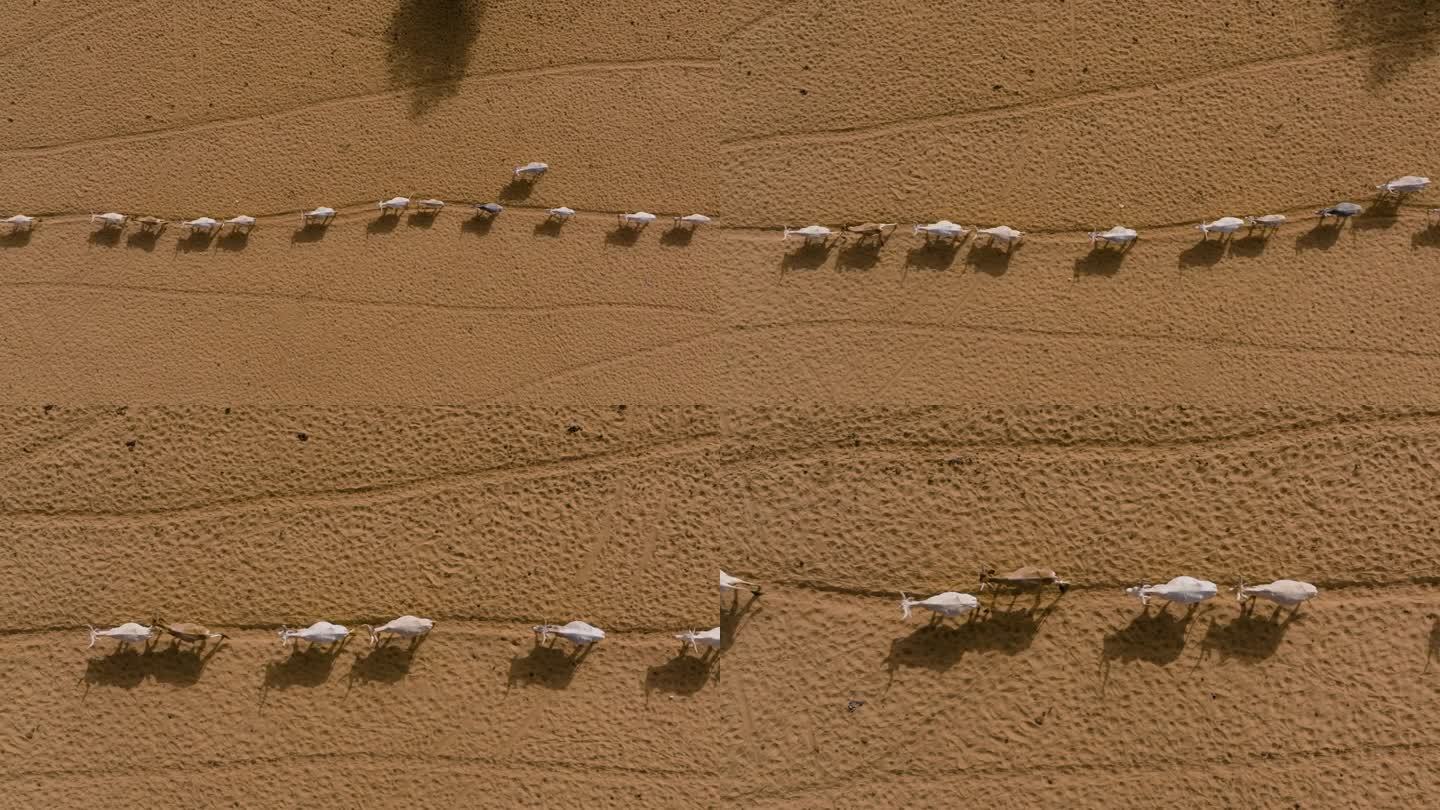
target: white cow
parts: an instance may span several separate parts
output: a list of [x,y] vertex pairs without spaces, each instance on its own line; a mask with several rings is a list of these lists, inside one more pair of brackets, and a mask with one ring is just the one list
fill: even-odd
[[117,229],[125,227],[129,220],[129,216],[115,212],[108,212],[99,214],[92,214],[90,219],[91,223],[100,225],[101,229]]
[[239,215],[230,219],[226,220],[223,224],[230,227],[234,233],[247,234],[256,226],[256,218],[246,215]]
[[350,634],[350,630],[344,626],[324,621],[318,621],[308,627],[298,630],[291,630],[283,626],[278,633],[282,646],[289,644],[294,647],[293,639],[301,639],[307,641],[311,646],[322,645],[329,646],[339,642],[343,642]]
[[1093,248],[1099,242],[1103,242],[1108,245],[1118,245],[1123,248],[1133,243],[1138,237],[1138,231],[1120,225],[1116,225],[1106,231],[1095,231],[1089,233],[1090,242]]
[[645,228],[649,224],[657,218],[655,214],[643,211],[638,211],[631,213],[623,213],[618,215],[618,220],[621,226],[626,227],[630,227],[640,230]]
[[410,199],[402,196],[396,196],[378,203],[378,209],[384,214],[397,214],[406,210],[410,204]]
[[1242,603],[1253,602],[1257,597],[1285,607],[1296,607],[1300,604],[1316,597],[1319,593],[1318,588],[1312,584],[1300,581],[1282,579],[1266,584],[1246,587],[1242,577],[1236,588],[1237,600]]
[[220,222],[210,217],[202,217],[182,223],[190,234],[200,233],[209,235],[214,233],[220,228]]
[[1217,594],[1218,589],[1215,583],[1186,576],[1178,576],[1164,584],[1154,586],[1145,583],[1125,589],[1125,593],[1139,597],[1142,604],[1147,605],[1151,597],[1158,597],[1174,603],[1194,605],[1211,598]]
[[703,214],[696,213],[684,216],[678,216],[673,219],[676,226],[687,226],[691,228],[711,223],[712,218]]
[[783,228],[782,240],[788,240],[792,235],[801,237],[806,244],[814,242],[824,243],[834,232],[827,227],[817,224],[795,229],[787,227]]
[[533,180],[537,179],[548,171],[549,165],[543,162],[534,161],[515,168],[513,172],[514,177],[529,180]]
[[722,595],[727,592],[738,592],[741,586],[745,586],[755,595],[760,594],[760,586],[756,584],[732,576],[721,570],[719,576],[719,593]]
[[416,204],[417,208],[420,212],[430,214],[437,214],[447,205],[444,201],[433,198],[419,200]]
[[576,212],[571,208],[564,206],[552,208],[547,210],[548,217],[555,220],[567,220],[573,217]]
[[910,619],[911,608],[918,607],[928,609],[941,616],[954,618],[980,608],[980,601],[973,595],[955,592],[944,592],[922,600],[912,599],[902,592],[901,607],[903,619]]
[[1288,220],[1285,214],[1268,214],[1260,216],[1247,216],[1245,219],[1246,224],[1252,228],[1260,228],[1267,231],[1276,229],[1282,225]]
[[578,649],[605,639],[604,631],[582,621],[572,621],[564,625],[539,625],[532,628],[538,640],[543,643],[556,636],[566,639]]
[[387,639],[395,637],[417,639],[430,633],[435,623],[430,619],[406,615],[395,619],[377,628],[373,628],[369,625],[362,625],[369,634],[371,647],[376,646],[383,634]]
[[152,626],[146,626],[132,621],[119,626],[99,631],[95,627],[87,625],[89,633],[89,643],[86,649],[94,647],[98,638],[103,637],[116,639],[122,649],[128,644],[148,641],[158,631]]
[[1350,202],[1340,202],[1330,207],[1316,211],[1316,215],[1323,221],[1329,217],[1334,217],[1338,220],[1342,221],[1359,214],[1363,210],[1360,205]]
[[926,242],[937,241],[959,242],[969,232],[966,228],[951,221],[943,219],[929,224],[916,224],[913,230],[915,234],[924,234]]
[[986,236],[990,244],[1002,243],[1006,245],[1007,249],[1012,248],[1014,244],[1022,239],[1024,235],[1022,232],[1004,225],[987,228],[975,228],[975,234]]
[[503,212],[504,207],[497,203],[489,202],[475,204],[473,207],[476,212],[476,216],[488,216],[493,217]]
[[1393,195],[1402,196],[1425,190],[1431,182],[1428,177],[1407,175],[1376,186],[1385,195]]
[[718,650],[721,645],[721,628],[717,626],[709,630],[698,633],[692,630],[675,635],[677,639],[681,640],[687,648],[698,650],[698,646],[704,646],[712,650]]
[[326,225],[330,223],[336,215],[336,210],[330,207],[322,206],[301,214],[302,220],[302,225],[306,226],[313,225]]
[[1202,232],[1204,239],[1212,232],[1220,234],[1224,237],[1234,233],[1245,224],[1245,220],[1232,216],[1223,216],[1215,220],[1195,226]]
[[0,220],[0,224],[6,225],[11,233],[27,232],[32,230],[39,220],[37,218],[21,214],[15,214],[10,217]]

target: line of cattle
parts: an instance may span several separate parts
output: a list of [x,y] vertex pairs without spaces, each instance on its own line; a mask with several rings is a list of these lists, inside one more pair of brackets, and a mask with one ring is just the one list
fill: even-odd
[[[166,634],[176,643],[194,643],[203,646],[211,640],[229,637],[194,623],[166,623],[157,616],[150,625],[131,622],[103,630],[89,626],[89,646],[93,648],[100,638],[114,639],[122,650],[129,644],[149,643]],[[1215,582],[1180,575],[1161,585],[1143,583],[1124,590],[1147,606],[1152,598],[1194,607],[1218,594]],[[1261,585],[1245,586],[1243,578],[1236,588],[1237,599],[1251,609],[1258,598],[1298,611],[1299,605],[1318,596],[1319,590],[1310,583],[1284,579]],[[1028,565],[1001,575],[990,569],[980,575],[980,589],[1035,591],[1054,585],[1064,595],[1071,585],[1050,569]],[[980,600],[972,594],[949,591],[918,600],[901,593],[902,618],[909,619],[914,607],[932,611],[932,623],[971,614],[971,619],[980,614]],[[557,637],[572,644],[571,656],[578,663],[595,643],[605,639],[605,631],[583,621],[572,621],[563,625],[541,624],[532,628],[537,645],[552,645]],[[295,648],[301,640],[311,646],[336,651],[353,635],[349,627],[320,620],[303,629],[281,628],[278,633],[281,644]],[[378,627],[363,625],[372,648],[399,639],[409,639],[413,648],[434,629],[434,620],[406,615]],[[702,631],[688,630],[673,636],[682,642],[682,654],[695,651],[705,663],[722,648],[721,626]],[[719,572],[719,593],[731,593],[737,603],[740,590],[748,590],[754,599],[762,593],[759,585],[723,572]]]
[[[1007,225],[968,228],[945,219],[926,224],[915,224],[913,233],[923,235],[926,243],[958,244],[971,234],[1011,250],[1026,234]],[[818,224],[797,228],[782,228],[782,239],[798,238],[807,246],[827,245],[832,238],[851,238],[883,244],[897,227],[896,223],[870,222],[844,225],[836,229]],[[1206,240],[1213,233],[1223,240],[1244,228],[1268,234],[1289,220],[1284,213],[1242,217],[1224,216],[1196,226]],[[208,215],[177,223],[189,236],[210,237],[227,231],[244,239],[257,225],[256,217],[240,215],[220,221]],[[446,201],[430,198],[414,200],[400,195],[377,203],[381,216],[396,216],[411,210],[424,217],[436,217],[447,205]],[[1091,246],[1127,250],[1139,237],[1138,230],[1118,224],[1106,230],[1088,232]],[[1428,177],[1407,175],[1376,186],[1381,197],[1398,200],[1423,191],[1432,183]],[[512,185],[531,186],[550,170],[548,163],[532,162],[514,168]],[[1331,217],[1339,224],[1365,211],[1359,204],[1344,201],[1314,212],[1323,222]],[[115,212],[91,214],[91,225],[103,231],[120,231],[130,226],[132,215]],[[300,213],[301,229],[326,228],[337,214],[336,208],[322,206]],[[29,233],[41,222],[39,218],[17,213],[0,221],[10,234]],[[617,214],[620,227],[641,230],[657,219],[657,215],[644,211]],[[712,217],[697,213],[672,217],[676,229],[693,229],[712,222]],[[133,217],[142,232],[157,235],[171,223],[161,218],[147,215]],[[473,203],[474,217],[492,219],[504,211],[504,206],[495,202]],[[557,227],[577,214],[574,209],[562,206],[545,210],[548,217]],[[1427,211],[1427,218],[1440,218],[1440,207]]]

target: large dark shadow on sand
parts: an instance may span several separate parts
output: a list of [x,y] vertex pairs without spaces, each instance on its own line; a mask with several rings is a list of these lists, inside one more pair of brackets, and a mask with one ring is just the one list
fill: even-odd
[[483,0],[399,0],[386,32],[389,45],[386,58],[391,87],[409,87],[411,116],[418,117],[426,114],[445,99],[456,94],[471,61],[471,46],[478,34],[483,8]]
[[1374,89],[1402,77],[1416,64],[1432,56],[1440,45],[1440,3],[1433,0],[1340,0],[1332,3],[1336,17],[1336,26],[1341,37],[1348,47],[1369,46],[1363,53],[1369,64],[1368,84]]

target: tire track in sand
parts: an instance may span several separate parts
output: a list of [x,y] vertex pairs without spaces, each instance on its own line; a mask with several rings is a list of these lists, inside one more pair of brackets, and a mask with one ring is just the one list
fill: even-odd
[[116,146],[146,141],[165,136],[195,134],[254,122],[300,115],[308,112],[398,96],[420,88],[455,84],[471,79],[482,81],[527,79],[606,72],[641,71],[650,69],[707,70],[716,68],[719,64],[712,60],[651,59],[650,60],[578,62],[569,64],[486,73],[472,73],[433,82],[399,85],[380,90],[316,100],[295,107],[261,113],[217,119],[172,127],[115,135],[0,150],[0,158],[32,158],[63,154],[88,148]]
[[1323,64],[1359,54],[1411,46],[1432,36],[1434,31],[1424,30],[1403,38],[1367,45],[1346,47],[1239,63],[1216,70],[1178,77],[1164,81],[1130,85],[1117,85],[1060,97],[970,110],[929,114],[870,124],[786,133],[767,133],[734,137],[720,142],[721,150],[732,151],[758,145],[774,145],[834,143],[871,137],[889,136],[928,126],[981,123],[1008,119],[1030,114],[1051,112],[1102,103],[1134,99],[1194,88],[1218,79],[1253,80],[1272,70]]
[[15,510],[0,512],[0,518],[17,525],[46,525],[199,517],[227,514],[235,510],[264,506],[272,510],[334,505],[369,504],[447,490],[468,484],[497,484],[570,475],[594,473],[626,465],[683,457],[713,448],[719,433],[703,433],[692,436],[658,443],[635,449],[510,464],[380,484],[366,484],[293,494],[259,494],[183,506],[101,511],[79,510]]

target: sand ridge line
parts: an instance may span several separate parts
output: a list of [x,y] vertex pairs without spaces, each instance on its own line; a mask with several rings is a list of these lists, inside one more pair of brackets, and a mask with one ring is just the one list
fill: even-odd
[[763,11],[722,34],[717,41],[721,45],[730,42],[740,34],[764,21],[780,14],[798,4],[799,0],[772,0]]
[[370,504],[400,500],[418,495],[439,492],[471,484],[490,484],[602,472],[613,467],[691,455],[713,448],[720,433],[704,432],[689,437],[661,442],[639,448],[522,462],[381,484],[371,484],[294,494],[263,494],[176,507],[161,507],[128,511],[28,510],[0,511],[0,518],[30,525],[51,525],[70,522],[82,523],[213,516],[236,510],[264,506],[271,511],[317,505],[336,505],[353,502]]
[[[1364,579],[1317,579],[1311,582],[1322,591],[1321,600],[1326,593],[1339,592],[1347,595],[1347,602],[1392,601],[1403,598],[1408,590],[1416,592],[1410,598],[1419,599],[1433,597],[1435,586],[1440,586],[1440,575],[1416,575],[1407,577]],[[835,584],[806,579],[770,578],[758,576],[765,588],[777,587],[824,595],[896,601],[902,592],[913,595],[941,592],[932,588],[916,587],[882,589],[878,588]],[[1071,582],[1067,595],[1060,596],[1055,588],[1047,587],[1039,591],[1042,609],[1062,607],[1074,595],[1113,595],[1122,599],[1112,600],[1115,605],[1128,604],[1140,609],[1139,599],[1125,594],[1124,589],[1141,583],[1160,584],[1165,579],[1151,580],[1138,576],[1130,580],[1114,581]],[[1013,597],[1016,604],[1035,602],[1034,593],[1002,588],[998,591],[980,591],[977,569],[973,594],[999,600]],[[1235,603],[1233,586],[1213,579],[1220,588],[1219,595],[1200,604],[1200,612],[1220,604]],[[1151,610],[1162,609],[1170,603],[1155,597]],[[1257,602],[1256,610],[1268,609],[1268,603]],[[942,588],[971,588],[952,584]],[[1259,580],[1252,580],[1251,584],[1263,583]]]
[[1172,91],[1188,89],[1220,77],[1248,79],[1276,68],[1320,64],[1359,54],[1406,47],[1431,37],[1436,30],[1426,29],[1411,35],[1366,45],[1345,47],[1241,63],[1220,69],[1162,81],[1131,85],[1118,85],[1061,97],[961,111],[925,115],[872,124],[789,133],[761,134],[735,137],[720,141],[721,150],[733,151],[754,145],[779,145],[841,142],[873,136],[892,135],[919,128],[956,123],[976,123],[1002,120],[1032,113],[1048,112],[1110,101],[1140,98]]
[[[1425,230],[1439,227],[1431,213],[1433,206],[1394,197],[1378,198],[1370,188],[1354,198],[1371,200],[1371,207],[1356,217],[1365,220],[1392,220],[1397,223],[1418,219]],[[1148,223],[1130,218],[1128,223],[1142,232],[1137,245],[1155,242],[1158,237],[1178,238],[1183,235],[1194,241],[1201,241],[1194,234],[1202,219]],[[789,225],[726,225],[718,215],[716,220],[702,227],[724,237],[753,242],[771,241]],[[1077,247],[1082,241],[1088,244],[1088,233],[1108,226],[1020,229],[1024,235],[1021,243],[1062,244],[1074,237]],[[1315,210],[1335,203],[1334,197],[1325,202],[1306,204],[1283,210],[1266,211],[1295,216],[1283,225],[1291,230],[1308,222],[1313,222],[1312,229],[1323,227],[1349,231],[1354,239],[1354,229],[1341,224],[1321,224]],[[36,213],[46,230],[59,226],[93,226],[89,218],[96,212],[55,211]],[[335,220],[350,219],[357,214],[369,214],[371,220],[379,218],[378,202],[368,201],[335,206]],[[575,209],[575,220],[612,219],[632,211],[609,211],[594,209]],[[254,215],[259,224],[297,218],[308,209]],[[1245,228],[1245,235],[1227,239],[1222,235],[1214,241],[1220,244],[1237,239],[1256,239],[1268,241],[1276,237],[1277,233],[1266,235],[1259,229]],[[548,215],[549,208],[539,205],[505,204],[506,211]],[[474,200],[442,200],[448,206],[470,211]],[[189,215],[166,215],[166,225],[181,228]],[[971,230],[953,249],[974,249],[974,235]],[[1386,214],[1368,214],[1382,200]],[[405,213],[410,217],[431,216],[412,208]],[[886,242],[898,235],[905,238],[900,225],[909,223],[897,223],[896,231]],[[657,212],[659,219],[682,214]],[[984,217],[964,217],[965,222],[979,222]],[[295,224],[293,231],[306,230],[302,224]],[[462,215],[461,224],[476,217]],[[203,252],[210,252],[218,246],[212,245]],[[185,239],[176,231],[176,241]],[[911,239],[920,245],[924,240]],[[957,216],[952,212],[942,216]]]
[[169,135],[186,135],[230,127],[238,124],[290,117],[312,111],[344,106],[353,103],[391,98],[417,89],[458,84],[468,79],[483,80],[508,80],[613,71],[627,71],[651,69],[710,70],[718,68],[718,62],[711,60],[652,59],[617,61],[591,61],[487,73],[475,72],[430,82],[391,85],[385,89],[315,100],[295,107],[129,133],[0,150],[0,158],[19,157],[38,157],[62,154],[86,148],[131,144]]
[[[926,441],[871,439],[855,444],[847,437],[775,448],[741,448],[742,456],[721,458],[722,467],[733,469],[773,461],[791,461],[813,454],[846,451],[881,453],[897,450],[944,453],[970,451],[1057,451],[1078,450],[1147,453],[1162,453],[1197,448],[1207,450],[1222,449],[1230,445],[1247,445],[1283,441],[1291,436],[1317,433],[1334,437],[1343,431],[1346,436],[1365,435],[1381,428],[1400,428],[1428,434],[1431,427],[1440,427],[1440,408],[1368,416],[1340,415],[1332,418],[1308,420],[1238,432],[1140,440],[1034,438],[971,442],[938,439]],[[745,443],[745,436],[734,436],[736,443]],[[950,459],[936,459],[948,463]]]
[[634,360],[643,356],[692,344],[717,335],[726,336],[734,333],[734,327],[720,327],[657,344],[641,347],[604,358],[564,368],[554,372],[544,374],[501,390],[495,394],[480,400],[480,404],[492,404],[500,402],[522,391],[579,374]]
[[109,417],[119,416],[112,411],[106,411],[81,420],[77,420],[78,424],[67,431],[37,445],[28,446],[22,451],[0,461],[0,470],[23,463],[32,462],[39,458],[43,458],[48,452],[65,447],[76,437],[83,436],[103,426]]
[[620,312],[682,314],[714,319],[723,317],[711,311],[661,304],[598,301],[584,304],[524,305],[472,305],[453,303],[341,298],[318,295],[306,292],[294,294],[240,290],[219,290],[76,282],[17,281],[0,283],[0,288],[51,289],[152,294],[162,296],[193,296],[223,298],[239,300],[276,300],[310,304],[386,310],[448,311],[483,314],[542,314],[599,310]]
[[[1147,765],[1137,765],[1113,760],[1092,762],[1046,762],[1045,770],[1069,776],[1094,776],[1102,778],[1122,775],[1128,778],[1210,769],[1240,771],[1299,761],[1338,759],[1377,753],[1424,753],[1440,748],[1440,740],[1424,742],[1367,743],[1287,751],[1228,751],[1222,754],[1150,757]],[[1019,777],[1033,777],[1037,771],[1033,765],[1013,766],[957,765],[938,771],[880,765],[880,759],[901,749],[902,745],[870,759],[868,763],[832,779],[811,781],[776,792],[753,791],[732,798],[750,801],[759,800],[783,801],[815,791],[830,790],[858,782],[871,782],[862,777],[877,772],[889,777],[916,778],[940,782],[959,776],[971,779],[995,778],[1013,780]]]
[[[430,752],[424,754],[388,753],[366,750],[353,750],[318,753],[296,753],[284,755],[244,757],[232,759],[184,759],[172,764],[154,764],[158,768],[171,768],[178,772],[190,770],[218,771],[259,766],[269,768],[308,767],[307,763],[335,760],[358,760],[373,765],[397,762],[407,763],[411,766],[427,765],[438,771],[440,765],[452,767],[482,765],[488,769],[535,770],[547,775],[558,769],[586,772],[589,780],[597,774],[608,776],[625,776],[628,785],[636,775],[696,780],[720,786],[737,784],[737,779],[683,769],[661,768],[604,763],[587,760],[537,760],[521,758],[478,755],[471,756]],[[98,777],[109,780],[116,776],[134,774],[134,766],[121,766],[112,768],[71,768],[13,772],[0,775],[0,783],[36,778]]]
[[1198,347],[1208,349],[1228,348],[1252,351],[1307,355],[1335,354],[1365,357],[1391,357],[1431,361],[1440,359],[1440,353],[1401,349],[1371,349],[1337,346],[1322,346],[1298,344],[1263,343],[1225,338],[1194,338],[1144,333],[1117,333],[958,323],[921,322],[834,318],[731,325],[727,331],[741,333],[767,331],[783,331],[821,327],[837,327],[874,328],[924,333],[964,332],[970,333],[1119,342],[1130,345],[1137,341],[1170,346]]

